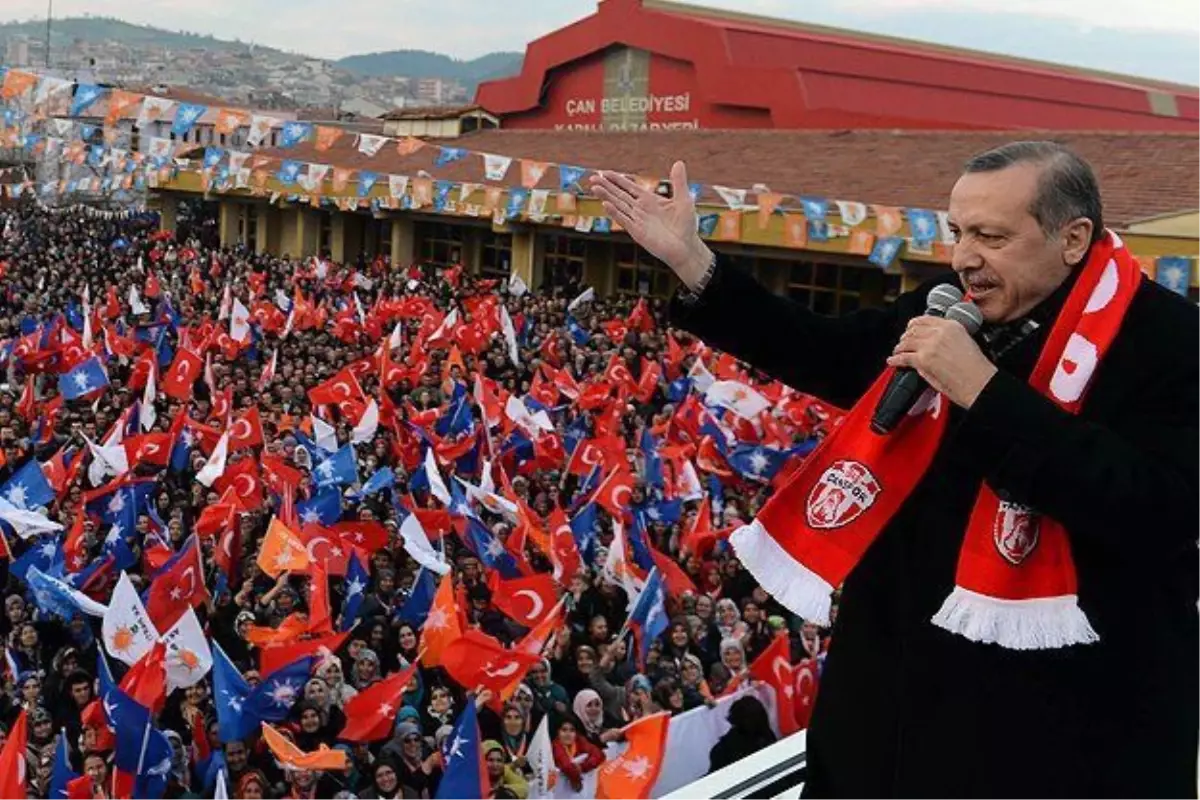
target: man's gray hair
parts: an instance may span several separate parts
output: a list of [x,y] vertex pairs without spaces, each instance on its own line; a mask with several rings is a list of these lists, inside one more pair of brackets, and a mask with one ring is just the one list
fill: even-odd
[[998,171],[1020,163],[1033,163],[1043,166],[1036,193],[1029,210],[1047,236],[1056,235],[1067,222],[1083,217],[1092,221],[1092,243],[1098,241],[1103,235],[1102,203],[1098,183],[1091,167],[1084,159],[1064,144],[1052,141],[1016,141],[997,147],[973,156],[964,166],[964,172],[973,173]]

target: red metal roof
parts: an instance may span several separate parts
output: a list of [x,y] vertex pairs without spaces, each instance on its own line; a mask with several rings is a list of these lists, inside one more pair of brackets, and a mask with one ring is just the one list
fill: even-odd
[[557,86],[580,83],[580,71],[603,72],[596,63],[612,50],[628,48],[651,53],[650,79],[687,87],[700,127],[863,128],[1011,130],[1017,129],[1195,131],[1200,115],[1200,89],[1191,87],[790,22],[727,13],[658,0],[601,0],[597,12],[528,44],[521,75],[479,85],[475,102],[504,119],[504,127],[552,127],[559,121],[547,107]]

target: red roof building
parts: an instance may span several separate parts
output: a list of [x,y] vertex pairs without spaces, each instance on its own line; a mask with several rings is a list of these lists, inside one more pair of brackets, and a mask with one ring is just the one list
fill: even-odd
[[633,130],[711,128],[1016,130],[1195,131],[1200,117],[1200,91],[1195,87],[711,9],[660,0],[600,0],[596,13],[529,43],[520,75],[479,85],[475,102],[502,119],[502,127],[568,130]]

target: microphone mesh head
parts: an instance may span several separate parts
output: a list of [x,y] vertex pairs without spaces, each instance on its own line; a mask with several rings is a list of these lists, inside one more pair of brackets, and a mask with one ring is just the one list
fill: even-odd
[[945,314],[945,319],[957,321],[965,327],[970,335],[974,335],[979,329],[983,323],[983,317],[977,306],[970,302],[958,302],[949,308]]
[[955,304],[963,300],[963,294],[960,290],[953,286],[948,284],[944,284],[934,287],[927,296],[927,310],[933,309],[944,312]]

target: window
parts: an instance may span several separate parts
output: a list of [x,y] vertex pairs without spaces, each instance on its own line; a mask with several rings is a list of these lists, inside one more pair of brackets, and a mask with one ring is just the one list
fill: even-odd
[[570,283],[576,283],[582,280],[586,249],[586,239],[563,235],[547,235],[542,237],[543,267],[543,280],[545,286],[564,286]]
[[376,235],[376,254],[387,256],[390,259],[392,252],[392,219],[380,219],[375,221],[377,226]]
[[616,245],[617,291],[642,295],[666,296],[674,289],[674,277],[668,268],[642,248],[632,243],[620,243]]
[[512,272],[512,235],[508,233],[499,233],[489,230],[483,236],[480,266],[482,275],[486,277],[505,278]]
[[416,224],[417,252],[418,258],[421,262],[443,267],[448,267],[461,263],[464,239],[462,227],[437,222],[420,222]]
[[862,307],[875,307],[893,302],[900,291],[901,275],[888,275],[875,268],[823,262],[797,261],[790,264],[787,275],[787,295],[818,313],[829,315],[848,313]]
[[332,224],[332,215],[329,213],[320,213],[320,220],[317,251],[324,257],[331,252]]
[[246,206],[245,219],[245,234],[242,238],[249,250],[253,252],[257,252],[257,234],[259,210],[257,204],[251,204]]

